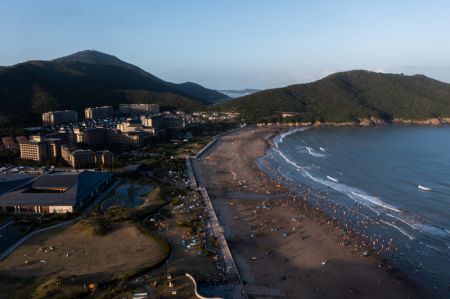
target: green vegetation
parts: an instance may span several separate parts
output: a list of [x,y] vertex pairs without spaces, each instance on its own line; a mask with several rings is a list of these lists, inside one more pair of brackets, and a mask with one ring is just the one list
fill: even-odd
[[198,232],[200,227],[202,224],[202,222],[200,220],[196,219],[191,219],[187,220],[177,223],[178,226],[187,228],[190,230],[191,234],[194,234]]
[[39,285],[35,290],[31,298],[34,299],[55,298],[53,299],[62,298],[74,298],[83,295],[87,295],[87,291],[84,289],[80,283],[74,283],[77,278],[73,277],[71,278],[63,278],[65,279],[57,278],[52,278]]
[[163,109],[172,109],[181,108],[186,111],[199,110],[205,109],[211,99],[224,98],[228,97],[216,91],[207,89],[192,83],[176,84],[164,81],[148,73],[137,67],[122,61],[113,56],[94,51],[84,51],[65,57],[50,61],[31,61],[8,67],[0,68],[0,123],[4,132],[8,134],[18,127],[25,125],[35,125],[40,123],[40,113],[48,110],[59,109],[72,109],[82,113],[84,108],[89,106],[110,105],[117,107],[119,103],[159,103]]
[[52,299],[63,298],[76,298],[88,295],[88,291],[84,289],[80,277],[73,276],[62,278],[61,277],[43,278],[15,277],[6,274],[0,273],[0,279],[2,283],[0,285],[1,298],[18,299],[39,299],[48,298]]
[[299,114],[286,121],[312,122],[316,121],[327,122],[338,122],[357,121],[361,119],[373,117],[390,122],[395,118],[417,120],[439,117],[450,117],[450,84],[445,83],[419,75],[409,76],[393,74],[386,74],[363,71],[351,71],[334,74],[312,83],[294,85],[282,88],[266,90],[214,106],[215,109],[220,109],[224,111],[238,111],[247,121],[266,122],[281,121],[280,112],[295,112]]
[[105,214],[106,219],[111,223],[120,223],[125,222],[132,219],[132,211],[128,208],[121,206],[113,206],[106,210],[104,216]]
[[32,294],[35,289],[39,284],[38,278],[27,278],[10,276],[8,272],[0,272],[0,293],[2,298],[19,299],[23,299],[30,298],[30,294]]
[[91,215],[88,219],[88,224],[90,224],[92,228],[94,234],[99,236],[107,234],[111,229],[111,223],[105,216],[100,214],[95,214],[97,215]]

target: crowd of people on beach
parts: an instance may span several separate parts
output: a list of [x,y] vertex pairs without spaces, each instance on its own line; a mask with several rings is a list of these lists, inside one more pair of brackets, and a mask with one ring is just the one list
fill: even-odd
[[[269,152],[266,156],[261,158],[260,163],[264,172],[276,181],[284,186],[293,196],[292,203],[301,204],[306,213],[313,214],[324,222],[335,227],[339,227],[342,237],[341,245],[346,246],[353,245],[355,250],[360,250],[362,255],[366,256],[375,254],[385,259],[394,260],[396,256],[392,253],[396,253],[399,249],[393,236],[388,237],[380,231],[379,220],[366,214],[367,212],[365,207],[356,203],[350,206],[342,206],[331,200],[330,193],[319,192],[306,185],[301,185],[285,175],[278,168],[273,166],[271,162],[274,154]],[[393,267],[393,263],[388,264],[380,261],[380,267],[387,267],[391,269]]]

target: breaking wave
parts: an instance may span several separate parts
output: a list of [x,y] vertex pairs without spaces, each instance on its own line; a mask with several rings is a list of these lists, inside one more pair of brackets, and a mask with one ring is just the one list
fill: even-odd
[[323,154],[322,154],[315,152],[313,148],[307,146],[305,147],[308,152],[311,156],[322,158],[327,157]]
[[403,229],[393,224],[383,220],[381,220],[379,221],[385,224],[394,228],[407,237],[411,240],[414,240],[415,238],[409,234]]
[[331,188],[337,191],[345,194],[356,202],[365,206],[369,208],[373,211],[378,214],[386,209],[398,212],[401,210],[380,200],[379,198],[365,194],[361,190],[342,184],[332,181],[327,180],[314,176],[304,168],[299,165],[290,159],[276,146],[274,149],[286,162],[293,166],[305,177],[309,178],[314,181]]

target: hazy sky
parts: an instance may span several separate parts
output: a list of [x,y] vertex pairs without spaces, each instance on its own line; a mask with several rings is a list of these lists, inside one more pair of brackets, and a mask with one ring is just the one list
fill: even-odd
[[450,83],[450,1],[380,0],[317,0],[305,1],[271,0],[238,1],[224,0],[162,0],[158,1],[42,0],[36,1],[0,0],[0,65],[10,65],[33,59],[51,59],[86,49],[93,49],[112,54],[128,62],[135,64],[161,78],[173,82],[193,81],[211,88],[223,89],[252,88],[268,88],[312,81],[330,73],[343,70],[360,69],[389,72],[421,73]]

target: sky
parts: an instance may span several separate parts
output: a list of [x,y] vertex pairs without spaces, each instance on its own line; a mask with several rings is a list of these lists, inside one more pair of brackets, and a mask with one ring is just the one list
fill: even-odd
[[412,74],[420,73],[450,83],[450,1],[386,0],[313,0],[309,1],[271,0],[162,0],[158,1],[68,0],[0,0],[0,65],[11,65],[29,60],[48,60],[86,49],[93,49],[110,54],[135,65],[167,81],[178,82],[192,81],[213,89],[271,88],[313,81],[335,72],[356,69],[365,69],[373,71]]

